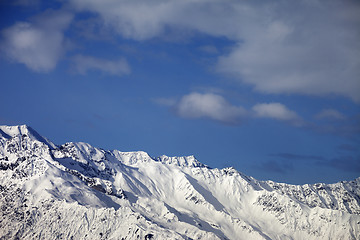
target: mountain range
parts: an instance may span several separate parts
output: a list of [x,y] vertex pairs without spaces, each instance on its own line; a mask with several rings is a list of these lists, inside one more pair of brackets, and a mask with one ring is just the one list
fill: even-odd
[[128,152],[101,149],[82,142],[69,142],[58,146],[27,125],[18,126],[0,126],[0,239],[235,239],[360,239],[360,178],[350,181],[344,181],[332,184],[319,183],[315,184],[293,185],[268,181],[259,181],[232,168],[216,169],[201,163],[194,156],[176,157],[163,156],[153,157],[142,151]]

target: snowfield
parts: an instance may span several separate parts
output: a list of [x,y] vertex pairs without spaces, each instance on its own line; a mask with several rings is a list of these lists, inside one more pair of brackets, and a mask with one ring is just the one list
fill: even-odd
[[235,239],[360,239],[360,177],[353,181],[328,184],[291,185],[269,181],[260,181],[239,172],[233,168],[213,169],[196,160],[194,156],[180,157],[161,156],[154,158],[143,152],[123,152],[116,150],[109,151],[94,147],[86,143],[75,143],[71,142],[58,146],[25,125],[19,126],[0,126],[0,239]]

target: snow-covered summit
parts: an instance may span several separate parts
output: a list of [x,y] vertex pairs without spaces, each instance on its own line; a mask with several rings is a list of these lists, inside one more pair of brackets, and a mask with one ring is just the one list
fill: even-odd
[[131,152],[111,151],[94,147],[89,144],[69,142],[58,147],[26,125],[21,126],[0,126],[0,238],[9,239],[59,238],[76,239],[360,239],[360,178],[353,181],[330,184],[318,184],[292,185],[270,181],[260,181],[239,172],[235,168],[212,169],[198,161],[194,156],[180,157],[161,156],[154,158],[142,151]]
[[24,135],[25,135],[31,138],[31,139],[39,141],[44,143],[50,147],[50,148],[54,149],[56,148],[55,144],[54,144],[50,141],[36,132],[35,130],[30,127],[26,125],[18,125],[14,126],[0,125],[0,137],[3,138],[8,139],[16,137],[20,137]]
[[203,164],[196,159],[194,155],[177,157],[171,157],[164,155],[163,155],[156,158],[154,159],[156,160],[166,164],[174,165],[184,167],[208,167],[204,164]]

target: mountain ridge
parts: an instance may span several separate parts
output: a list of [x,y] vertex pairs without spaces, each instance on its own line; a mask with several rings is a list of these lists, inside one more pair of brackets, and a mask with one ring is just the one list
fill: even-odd
[[[154,158],[142,151],[132,152],[122,152],[118,150],[106,150],[94,147],[86,143],[66,143],[58,146],[38,134],[26,125],[19,126],[0,126],[1,135],[0,144],[0,205],[1,209],[0,236],[6,239],[14,239],[18,237],[29,239],[35,236],[60,237],[86,239],[102,238],[107,239],[287,239],[360,239],[360,178],[350,181],[331,184],[320,183],[316,184],[294,185],[269,181],[259,181],[232,168],[214,169],[199,162],[194,156],[182,157],[174,157],[162,156]],[[52,230],[35,227],[47,221],[52,226]],[[71,216],[70,211],[78,212],[79,216]],[[118,215],[122,220],[113,219],[113,215]],[[101,221],[100,215],[106,217],[107,221]],[[121,233],[115,229],[124,229]],[[94,217],[89,221],[89,214]],[[68,225],[69,221],[75,225]],[[51,214],[45,215],[48,210]]]

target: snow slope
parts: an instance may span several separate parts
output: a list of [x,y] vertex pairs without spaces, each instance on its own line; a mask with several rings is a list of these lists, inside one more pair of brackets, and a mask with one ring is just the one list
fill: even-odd
[[150,157],[146,152],[122,152],[117,150],[109,151],[97,148],[85,143],[68,143],[58,146],[41,136],[28,126],[0,126],[0,239],[7,239],[250,239],[360,239],[360,178],[350,181],[333,184],[293,185],[268,181],[259,181],[243,174],[232,168],[220,169],[213,169],[199,162],[194,156],[180,157],[161,156],[156,158]]

